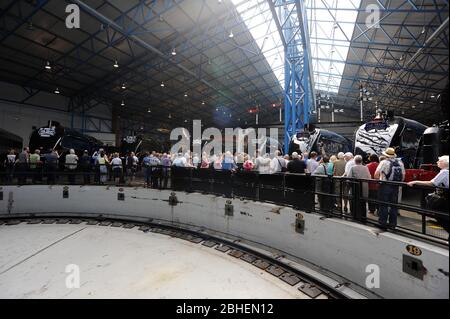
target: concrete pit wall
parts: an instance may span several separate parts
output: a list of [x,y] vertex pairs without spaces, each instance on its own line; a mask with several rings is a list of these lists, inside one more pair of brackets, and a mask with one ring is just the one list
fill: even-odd
[[[225,209],[228,199],[211,195],[192,193],[175,192],[178,204],[174,206],[169,204],[170,191],[151,190],[140,188],[89,186],[68,186],[69,198],[63,198],[63,186],[6,186],[0,189],[4,196],[0,203],[0,216],[33,213],[87,213],[121,217],[128,216],[158,219],[170,223],[204,227],[209,230],[230,235],[276,249],[307,261],[339,275],[362,287],[366,287],[366,280],[374,268],[378,267],[380,272],[380,286],[370,290],[384,298],[449,298],[449,254],[448,249],[422,241],[387,232],[380,232],[375,228],[337,219],[326,219],[316,214],[308,214],[286,207],[265,203],[236,199],[231,200],[232,207],[226,215]],[[404,271],[404,262],[411,258],[418,264],[423,263],[424,272],[422,280]],[[408,245],[419,247],[421,254],[417,256],[408,252]],[[118,200],[118,193],[124,193],[124,200]]]

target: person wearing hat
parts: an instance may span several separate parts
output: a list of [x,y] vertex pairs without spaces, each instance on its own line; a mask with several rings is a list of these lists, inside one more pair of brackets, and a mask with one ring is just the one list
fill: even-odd
[[[394,206],[389,205],[389,203],[397,203],[399,195],[399,186],[392,183],[382,183],[378,191],[378,200],[387,204],[380,204],[378,209],[379,217],[379,223],[385,228],[388,222],[390,228],[395,228],[397,224],[397,220],[398,208]],[[404,165],[400,159],[398,159],[394,149],[392,148],[387,148],[382,154],[387,157],[385,160],[381,161],[376,170],[374,176],[375,179],[386,182],[400,182],[404,181],[405,175],[405,170]]]

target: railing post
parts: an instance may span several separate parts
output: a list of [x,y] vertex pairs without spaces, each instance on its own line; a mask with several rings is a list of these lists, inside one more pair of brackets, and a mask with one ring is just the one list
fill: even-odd
[[256,179],[256,200],[259,201],[260,195],[260,184],[259,173],[255,173]]
[[351,207],[352,213],[353,218],[357,220],[361,220],[361,216],[362,212],[361,211],[360,194],[361,189],[360,184],[359,182],[355,183],[356,182],[352,182],[352,197],[351,199],[352,203]]
[[192,188],[193,169],[192,168],[188,168],[189,170],[189,192],[193,192],[192,191],[193,186]]
[[425,214],[421,214],[422,220],[422,233],[425,234],[426,234],[426,216]]

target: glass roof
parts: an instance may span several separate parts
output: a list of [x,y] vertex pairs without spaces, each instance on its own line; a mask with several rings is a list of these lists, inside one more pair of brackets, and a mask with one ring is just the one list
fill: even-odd
[[338,0],[307,0],[307,12],[309,25],[311,49],[313,67],[316,90],[328,92],[337,93],[339,89],[350,45],[356,21],[361,0],[353,0],[339,1],[339,8],[338,5]]
[[273,71],[283,89],[284,87],[284,48],[280,37],[267,0],[254,0],[250,1],[246,0],[231,0],[235,6],[237,11],[249,30]]
[[[338,0],[306,0],[309,27],[312,59],[315,86],[316,90],[334,93],[338,92],[348,53],[351,39],[353,34],[361,0],[340,0],[338,5]],[[231,0],[274,72],[282,87],[284,88],[284,52],[282,43],[267,0]]]

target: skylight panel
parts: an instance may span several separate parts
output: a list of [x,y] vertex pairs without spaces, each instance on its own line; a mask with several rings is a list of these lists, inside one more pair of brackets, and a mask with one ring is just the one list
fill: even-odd
[[280,86],[284,88],[284,49],[268,4],[266,0],[254,0],[250,1],[232,0],[232,1],[241,17],[264,56],[279,82]]
[[[349,0],[345,1],[331,0],[307,0],[307,11],[310,28],[310,38],[313,69],[316,89],[322,91],[338,93],[343,74],[352,36],[354,31],[361,0]],[[338,10],[340,9],[353,9],[351,10]]]

